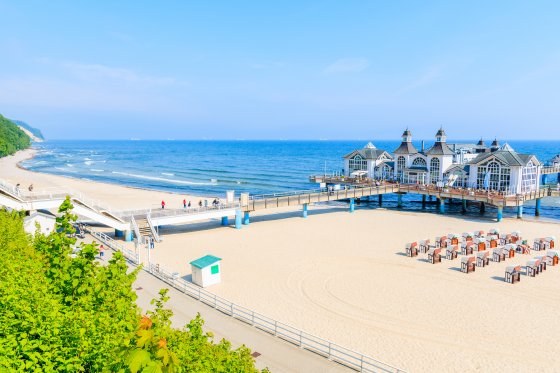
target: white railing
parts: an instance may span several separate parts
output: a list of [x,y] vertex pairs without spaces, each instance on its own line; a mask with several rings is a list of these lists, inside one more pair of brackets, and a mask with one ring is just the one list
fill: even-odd
[[144,244],[143,240],[143,236],[141,236],[137,223],[134,217],[134,215],[131,215],[131,225],[133,229],[134,233],[136,237],[136,242],[139,244]]
[[127,260],[136,266],[140,263],[139,253],[127,248],[121,244],[117,242],[111,237],[102,232],[97,231],[91,227],[83,223],[86,232],[87,232],[97,239],[105,244],[110,248],[114,250],[122,253],[126,260]]
[[293,344],[312,352],[361,372],[403,372],[405,371],[355,351],[343,347],[330,341],[318,337],[236,304],[203,289],[179,277],[178,272],[173,272],[157,264],[149,264],[145,270],[183,293],[212,307],[225,314]]
[[161,241],[161,239],[152,222],[150,214],[147,214],[146,217],[147,222],[153,237],[154,238],[156,242],[160,243]]

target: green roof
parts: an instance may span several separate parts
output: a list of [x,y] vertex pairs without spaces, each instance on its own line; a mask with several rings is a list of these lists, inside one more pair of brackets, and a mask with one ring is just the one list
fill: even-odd
[[221,258],[211,255],[207,255],[205,256],[190,262],[190,264],[196,267],[201,269],[211,265],[221,260]]

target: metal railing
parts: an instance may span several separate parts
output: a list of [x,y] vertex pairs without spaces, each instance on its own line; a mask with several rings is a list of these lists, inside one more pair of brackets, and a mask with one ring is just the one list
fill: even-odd
[[90,234],[98,240],[106,245],[113,250],[121,252],[127,261],[128,261],[134,265],[140,264],[140,260],[138,252],[127,248],[121,244],[117,242],[111,237],[104,233],[96,230],[87,224],[83,224],[86,232]]
[[362,372],[403,372],[405,371],[355,351],[348,349],[337,344],[266,316],[232,302],[180,278],[178,272],[173,272],[157,264],[149,264],[145,270],[174,288],[195,299],[210,306],[223,313],[279,338],[331,360]]
[[154,238],[156,242],[160,243],[161,241],[161,239],[157,231],[152,222],[150,214],[147,214],[146,217],[147,222],[153,237]]

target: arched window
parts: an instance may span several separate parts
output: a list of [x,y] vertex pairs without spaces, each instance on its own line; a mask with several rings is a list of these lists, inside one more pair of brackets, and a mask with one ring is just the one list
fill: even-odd
[[404,156],[399,156],[397,160],[397,168],[396,166],[397,174],[398,176],[402,176],[405,168],[406,166],[406,160]]
[[418,157],[414,159],[412,165],[415,166],[427,166],[426,162],[423,158],[419,157]]
[[477,182],[478,188],[500,191],[509,191],[510,185],[510,175],[511,171],[509,167],[501,164],[494,160],[491,160],[478,166],[477,175]]
[[430,162],[430,177],[431,183],[435,184],[439,181],[440,175],[440,162],[438,158],[432,158]]
[[361,155],[357,155],[355,156],[349,160],[349,165],[350,173],[356,171],[367,171],[367,160],[362,157]]

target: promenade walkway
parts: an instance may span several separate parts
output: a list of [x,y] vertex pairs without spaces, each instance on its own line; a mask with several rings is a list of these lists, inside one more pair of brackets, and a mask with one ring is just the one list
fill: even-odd
[[[140,271],[134,286],[138,297],[136,302],[144,312],[154,307],[149,303],[153,299],[159,297],[159,291],[164,288],[169,289],[168,295],[170,299],[165,306],[173,311],[172,325],[177,328],[182,328],[199,313],[205,321],[204,331],[214,333],[214,341],[218,342],[223,338],[229,340],[234,348],[245,345],[251,349],[253,353],[257,352],[261,354],[255,358],[256,365],[260,370],[267,367],[273,372],[305,372],[348,373],[354,370],[288,343],[236,319],[228,316],[212,307],[190,297],[168,285],[146,271]],[[107,263],[111,258],[114,251],[106,251],[104,258],[101,263]],[[97,241],[102,245],[107,242]],[[135,267],[129,263],[131,269]],[[91,240],[84,240],[85,243]]]

